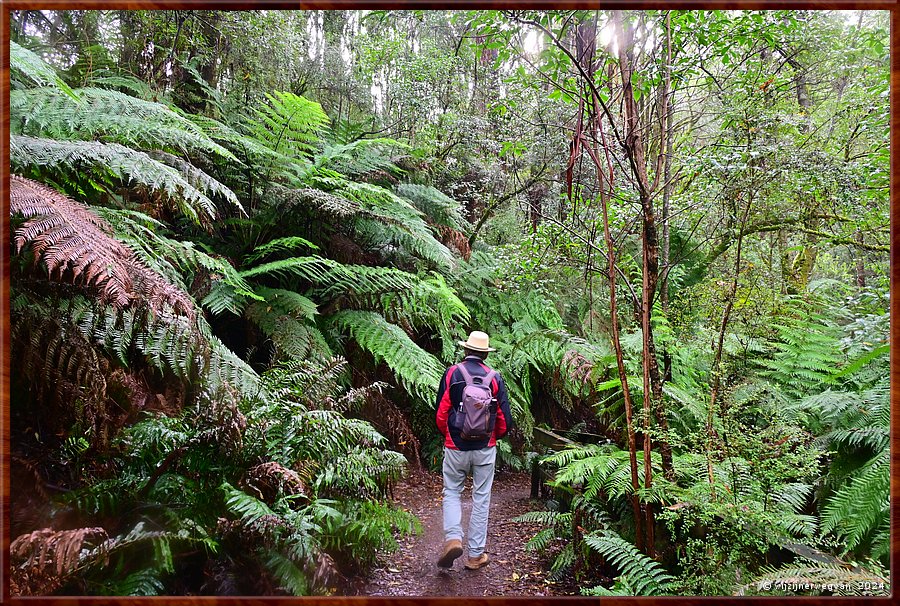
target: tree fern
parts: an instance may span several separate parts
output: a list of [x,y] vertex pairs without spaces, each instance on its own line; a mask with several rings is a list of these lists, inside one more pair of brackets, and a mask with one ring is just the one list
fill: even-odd
[[296,257],[265,263],[240,272],[240,276],[245,279],[254,278],[265,275],[272,275],[284,278],[294,276],[306,280],[319,287],[318,294],[328,300],[343,296],[374,295],[413,289],[419,280],[412,274],[389,268],[352,265],[344,265],[332,260],[317,256]]
[[[633,493],[628,456],[628,452],[609,446],[588,445],[569,448],[548,458],[548,461],[560,466],[555,478],[554,482],[561,485],[583,484],[585,498],[592,499],[598,496],[601,492],[606,494],[608,498],[620,498]],[[639,481],[643,486],[643,476],[642,453],[638,453]],[[654,467],[659,465],[659,461],[653,455],[651,459]]]
[[611,532],[586,534],[584,540],[586,544],[601,555],[612,565],[619,569],[629,585],[634,588],[634,595],[658,595],[667,593],[672,578],[659,564],[637,550],[635,546]]
[[78,101],[61,91],[43,88],[11,92],[10,100],[11,132],[16,134],[63,139],[96,140],[119,143],[132,148],[158,149],[186,154],[207,153],[230,159],[237,160],[229,151],[213,141],[191,122],[162,104],[142,100],[118,92],[94,88],[76,89]]
[[410,277],[410,288],[384,292],[367,292],[357,287],[357,292],[347,292],[341,298],[341,306],[362,310],[378,311],[391,323],[418,328],[428,327],[440,335],[442,347],[442,358],[448,362],[454,358],[463,327],[469,324],[470,318],[468,309],[449,286],[441,275],[434,272],[428,277]]
[[244,159],[249,166],[263,167],[276,162],[286,161],[287,157],[277,153],[270,149],[261,141],[251,135],[240,132],[222,122],[206,116],[194,114],[184,114],[183,117],[193,123],[207,136],[231,151],[237,156]]
[[373,139],[358,139],[349,142],[326,144],[323,150],[315,156],[315,165],[332,169],[351,178],[360,178],[377,171],[383,171],[387,174],[401,172],[392,161],[389,153],[391,149],[404,148],[408,146],[393,139],[385,138],[375,138]]
[[268,255],[303,248],[314,250],[319,249],[316,245],[302,237],[296,236],[290,236],[282,238],[278,238],[265,243],[255,248],[253,252],[245,256],[244,263],[248,264],[259,260]]
[[328,356],[330,352],[327,342],[319,330],[314,326],[289,314],[267,302],[258,302],[250,305],[245,311],[245,316],[260,328],[263,333],[270,339],[276,348],[275,359],[285,356],[291,359],[301,360],[313,355]]
[[57,311],[38,305],[30,305],[11,311],[11,342],[17,351],[18,369],[33,386],[36,396],[49,402],[63,403],[68,417],[80,400],[93,404],[81,413],[92,418],[77,419],[89,427],[96,422],[103,423],[102,406],[106,400],[107,380],[110,364],[77,330],[59,318]]
[[162,163],[179,171],[187,182],[196,188],[204,191],[211,196],[216,196],[225,200],[237,209],[242,215],[246,216],[246,212],[235,194],[229,189],[192,164],[170,153],[159,150],[151,150],[147,154]]
[[359,218],[355,224],[355,233],[361,244],[368,249],[377,252],[383,259],[399,261],[405,266],[413,264],[417,258],[427,261],[429,266],[448,271],[453,265],[453,258],[446,246],[441,243],[424,227],[424,223],[384,222],[380,216],[378,220]]
[[363,241],[370,247],[376,247],[391,243],[405,248],[408,252],[428,261],[439,267],[450,268],[454,263],[453,256],[445,246],[435,239],[434,235],[422,218],[422,213],[406,200],[381,187],[367,184],[347,182],[344,186],[334,192],[356,203],[371,219],[364,216],[355,222],[356,228]]
[[198,282],[206,282],[209,291],[193,292],[196,297],[203,295],[200,304],[216,315],[227,310],[239,315],[249,301],[261,301],[262,297],[254,293],[254,287],[240,276],[234,266],[224,258],[208,254],[195,247],[193,242],[175,240],[160,234],[162,223],[138,211],[97,207],[92,207],[93,211],[108,221],[115,228],[116,237],[131,248],[139,259],[149,267],[186,291]]
[[268,199],[272,205],[285,211],[289,211],[298,206],[316,211],[318,214],[338,220],[352,217],[358,213],[360,207],[355,203],[341,196],[312,187],[292,188],[274,183],[269,185],[267,192]]
[[153,90],[149,84],[135,77],[112,70],[100,69],[96,69],[89,74],[84,83],[84,86],[112,90],[118,90],[143,100],[152,100],[157,93]]

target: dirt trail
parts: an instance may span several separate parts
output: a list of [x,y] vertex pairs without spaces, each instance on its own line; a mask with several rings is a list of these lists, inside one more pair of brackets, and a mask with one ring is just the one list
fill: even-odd
[[[422,534],[400,540],[400,548],[392,554],[385,554],[379,564],[366,579],[357,579],[355,594],[371,596],[542,596],[571,595],[574,588],[564,587],[547,579],[547,565],[538,554],[526,550],[525,545],[541,526],[512,522],[513,518],[529,511],[540,509],[540,503],[530,500],[530,475],[521,473],[497,472],[493,485],[488,536],[486,551],[491,559],[490,565],[472,572],[463,567],[467,553],[455,561],[453,568],[446,571],[435,566],[443,541],[441,498],[442,484],[440,474],[428,472],[413,472],[394,488],[394,503],[419,517],[423,527]],[[471,511],[471,478],[463,493],[463,528],[467,529],[469,515]]]

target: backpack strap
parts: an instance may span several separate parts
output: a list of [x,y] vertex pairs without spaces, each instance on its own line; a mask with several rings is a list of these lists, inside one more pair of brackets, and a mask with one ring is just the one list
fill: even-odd
[[486,384],[488,388],[493,395],[492,383],[494,379],[497,375],[497,371],[492,369],[488,373],[484,378],[484,384]]
[[[493,392],[491,385],[494,378],[497,374],[496,370],[490,369],[484,377],[477,377],[481,380],[481,384],[486,386]],[[460,363],[457,367],[460,371],[465,381],[466,385],[474,385],[473,376],[465,367],[465,363]]]
[[473,377],[469,371],[465,367],[464,363],[457,364],[457,368],[461,373],[466,384],[467,385],[473,385]]

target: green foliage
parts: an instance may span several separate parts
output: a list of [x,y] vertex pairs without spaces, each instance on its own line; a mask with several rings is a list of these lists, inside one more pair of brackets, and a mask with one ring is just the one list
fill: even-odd
[[435,239],[433,234],[422,217],[422,213],[409,202],[385,189],[374,185],[350,182],[336,192],[342,196],[358,204],[360,209],[373,218],[362,217],[356,221],[356,228],[362,243],[371,248],[381,248],[388,244],[394,244],[429,262],[434,266],[445,270],[453,267],[454,262],[453,257],[448,248]]
[[761,361],[764,376],[783,387],[790,394],[800,396],[817,389],[833,375],[842,359],[834,344],[838,339],[839,330],[823,316],[801,301],[796,300],[788,306],[787,313],[775,320],[774,327],[777,332],[777,339],[771,343],[772,351],[766,360]]
[[[440,448],[433,424],[434,388],[468,330],[485,329],[497,349],[488,360],[507,380],[514,417],[528,440],[535,421],[599,437],[546,458],[558,470],[551,486],[562,510],[521,517],[544,526],[528,545],[551,558],[551,575],[589,586],[615,569],[615,584],[582,590],[591,595],[788,593],[755,584],[787,577],[810,582],[885,583],[890,548],[888,326],[888,20],[885,12],[647,11],[622,23],[640,43],[629,83],[611,56],[590,67],[603,109],[606,142],[619,168],[607,209],[616,258],[617,291],[610,294],[597,171],[565,128],[582,102],[594,102],[564,45],[602,40],[617,24],[609,11],[514,11],[326,13],[200,11],[11,11],[11,166],[42,184],[11,178],[11,437],[15,459],[63,491],[47,511],[69,507],[97,528],[29,532],[11,545],[14,581],[34,594],[326,593],[416,528],[413,518],[383,503],[406,463],[393,448],[434,461]],[[629,140],[645,134],[646,165],[660,242],[658,292],[650,320],[664,396],[650,425],[653,484],[632,491],[621,382],[610,343],[609,294],[617,299],[625,368],[638,410],[642,399],[641,291],[645,217]],[[658,561],[636,551],[631,496],[655,513]],[[527,463],[530,446],[500,444],[498,456],[513,467]],[[620,103],[628,85],[642,108],[633,132]],[[649,101],[668,97],[678,118],[652,128],[661,109]],[[662,477],[662,440],[673,448],[674,478]],[[540,29],[539,50],[523,47],[525,29]],[[714,357],[725,305],[722,356]],[[392,375],[399,391],[372,379]],[[571,196],[559,179],[571,168]],[[671,126],[672,150],[660,135]]]
[[316,155],[315,162],[316,167],[331,169],[354,179],[359,178],[365,179],[379,173],[387,175],[402,172],[392,161],[388,153],[391,149],[408,147],[395,139],[383,138],[374,139],[357,139],[353,141],[337,144],[326,144],[322,152]]
[[[835,494],[822,511],[822,533],[833,532],[843,539],[846,551],[856,549],[865,538],[878,529],[888,518],[890,506],[888,495],[890,483],[890,460],[889,453],[886,448],[856,472],[851,480]],[[884,553],[886,545],[880,545],[877,550]],[[886,537],[877,537],[883,541]]]

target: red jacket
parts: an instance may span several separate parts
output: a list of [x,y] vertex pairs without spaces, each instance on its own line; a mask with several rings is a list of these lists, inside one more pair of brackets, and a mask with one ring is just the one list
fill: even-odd
[[[450,366],[438,387],[436,421],[438,428],[445,437],[445,447],[458,450],[473,450],[496,446],[497,440],[505,436],[514,424],[511,415],[506,387],[501,375],[497,372],[491,384],[492,393],[498,403],[497,415],[493,434],[487,441],[475,442],[461,439],[457,430],[448,424],[452,405],[458,405],[461,400],[465,381],[457,365]],[[476,356],[468,356],[462,362],[473,377],[484,377],[492,370]]]

